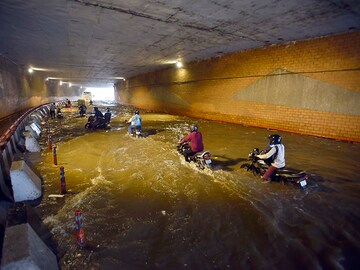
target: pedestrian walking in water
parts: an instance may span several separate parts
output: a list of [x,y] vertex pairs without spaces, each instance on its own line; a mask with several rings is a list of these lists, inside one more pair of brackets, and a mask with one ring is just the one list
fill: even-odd
[[51,119],[54,119],[55,117],[55,112],[56,108],[55,103],[51,103],[50,105],[50,109],[49,110],[51,111],[49,111]]

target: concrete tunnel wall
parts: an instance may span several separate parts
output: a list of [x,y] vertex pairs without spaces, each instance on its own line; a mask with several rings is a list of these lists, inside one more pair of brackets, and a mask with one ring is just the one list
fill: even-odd
[[58,81],[50,80],[46,82],[46,77],[42,76],[41,72],[34,71],[34,74],[29,74],[26,67],[22,67],[2,56],[0,56],[0,119],[17,112],[25,110],[45,103],[58,101],[67,98],[77,98],[82,95],[79,86],[74,86],[70,88],[67,85],[59,86]]
[[117,100],[141,108],[176,114],[255,126],[331,138],[360,142],[360,31],[279,45],[244,51],[196,62],[187,63],[180,70],[173,67],[131,78],[124,83],[117,85],[116,96]]

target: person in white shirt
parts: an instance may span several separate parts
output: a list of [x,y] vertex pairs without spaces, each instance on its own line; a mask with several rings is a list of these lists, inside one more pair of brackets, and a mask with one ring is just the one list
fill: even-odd
[[131,135],[134,129],[141,130],[142,120],[141,115],[140,117],[139,112],[137,109],[134,113],[134,114],[128,121],[129,124],[130,122],[130,126],[128,127],[128,131]]
[[275,174],[278,169],[281,169],[285,167],[285,148],[283,144],[282,143],[282,139],[280,135],[276,134],[273,134],[268,136],[269,140],[269,147],[264,154],[260,154],[256,156],[260,159],[265,160],[265,162],[269,164],[269,167],[265,173],[262,177],[263,180],[267,182],[271,181],[271,177]]

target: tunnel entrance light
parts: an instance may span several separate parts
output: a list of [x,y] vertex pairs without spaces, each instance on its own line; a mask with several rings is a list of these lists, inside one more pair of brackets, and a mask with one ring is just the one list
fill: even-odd
[[112,101],[115,100],[114,89],[113,87],[109,85],[110,86],[98,87],[86,87],[86,92],[91,92],[92,98],[92,100],[108,100]]
[[182,68],[183,66],[182,62],[178,61],[176,63],[176,67],[178,68]]

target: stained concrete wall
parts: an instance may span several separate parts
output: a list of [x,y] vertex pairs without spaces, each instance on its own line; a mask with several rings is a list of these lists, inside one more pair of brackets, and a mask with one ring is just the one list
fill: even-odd
[[174,67],[128,79],[124,84],[117,85],[117,99],[121,102],[131,104],[140,108],[249,125],[352,141],[360,141],[360,31],[355,32],[274,46],[240,52],[202,61],[185,64],[184,68],[178,69]]
[[47,81],[45,76],[35,71],[32,75],[28,73],[26,67],[22,67],[2,56],[0,56],[0,119],[17,112],[49,102],[63,100],[66,98],[71,98],[78,99],[81,95],[79,87],[75,86],[70,88],[66,86],[59,86],[57,81]]

